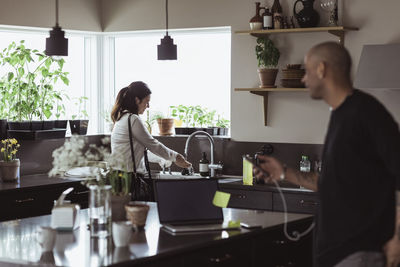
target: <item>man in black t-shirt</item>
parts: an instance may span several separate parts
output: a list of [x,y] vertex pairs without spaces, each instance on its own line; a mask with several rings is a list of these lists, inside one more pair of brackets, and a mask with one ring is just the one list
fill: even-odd
[[400,135],[397,123],[381,103],[368,94],[353,88],[350,76],[351,66],[351,59],[347,50],[342,46],[333,42],[326,42],[313,47],[307,54],[304,61],[306,72],[303,80],[310,91],[311,98],[324,100],[331,107],[331,115],[323,149],[321,173],[305,173],[291,168],[287,168],[276,159],[268,156],[260,156],[261,162],[260,166],[268,175],[255,168],[256,177],[267,182],[285,180],[318,192],[320,201],[315,218],[314,266],[322,267],[396,266],[400,261],[400,243],[399,238],[400,230],[395,227],[396,203],[396,189],[400,184]]

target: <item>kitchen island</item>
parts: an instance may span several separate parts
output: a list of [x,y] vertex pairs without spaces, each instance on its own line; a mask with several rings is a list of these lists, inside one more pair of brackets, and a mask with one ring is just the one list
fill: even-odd
[[[58,266],[158,266],[271,266],[281,265],[286,266],[311,266],[312,235],[310,234],[297,242],[290,241],[285,238],[282,232],[284,219],[283,213],[277,212],[227,208],[223,210],[225,221],[236,220],[243,222],[260,224],[261,228],[249,230],[241,228],[236,230],[189,234],[174,236],[163,230],[159,222],[156,203],[149,203],[151,208],[144,231],[133,232],[129,246],[124,248],[115,248],[112,243],[112,238],[99,239],[90,237],[90,233],[87,227],[88,221],[88,210],[80,210],[80,227],[72,232],[58,232],[55,248],[52,252],[41,253],[41,248],[35,239],[38,226],[45,226],[50,225],[50,215],[7,221],[0,223],[0,266],[28,266],[35,265]],[[302,231],[308,227],[312,221],[312,216],[304,214],[288,214],[289,228],[289,233],[295,230]]]

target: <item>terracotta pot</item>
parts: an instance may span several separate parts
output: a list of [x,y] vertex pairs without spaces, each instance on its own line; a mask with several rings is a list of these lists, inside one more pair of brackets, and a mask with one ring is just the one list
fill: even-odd
[[127,205],[125,205],[126,215],[127,213],[127,219],[131,221],[134,226],[138,227],[142,227],[146,224],[147,216],[150,207],[146,204],[143,204],[132,202]]
[[0,161],[0,176],[3,182],[14,182],[18,180],[20,166],[20,162],[19,159],[16,159],[12,161]]
[[159,134],[163,136],[166,135],[172,135],[173,133],[174,119],[170,118],[166,118],[164,119],[157,119],[158,124],[159,128]]
[[261,84],[260,87],[263,88],[272,88],[276,87],[275,84],[276,77],[278,72],[278,69],[268,69],[264,68],[262,69],[258,69],[258,72]]
[[126,216],[125,205],[128,204],[131,198],[130,194],[123,196],[118,196],[112,195],[111,197],[112,217],[112,221],[124,221],[128,218]]

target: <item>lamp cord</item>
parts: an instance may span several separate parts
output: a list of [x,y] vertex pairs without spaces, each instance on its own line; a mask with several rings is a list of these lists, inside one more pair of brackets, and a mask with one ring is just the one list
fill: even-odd
[[168,37],[168,0],[166,0],[166,34]]
[[58,21],[58,0],[56,0],[56,27],[58,27],[59,26]]

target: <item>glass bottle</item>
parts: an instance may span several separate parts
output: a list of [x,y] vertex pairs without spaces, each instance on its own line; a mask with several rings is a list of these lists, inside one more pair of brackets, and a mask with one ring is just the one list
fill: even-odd
[[111,235],[111,185],[90,185],[89,187],[90,191],[89,196],[89,208],[90,228],[90,232],[92,237],[100,237],[102,238]]
[[269,10],[269,8],[265,8],[265,12],[263,14],[263,29],[273,29],[273,18],[272,14]]
[[252,18],[251,19],[249,23],[250,23],[250,29],[253,30],[261,30],[263,26],[263,20],[261,16],[260,15],[260,10],[263,8],[260,6],[260,2],[256,2],[256,13],[254,17]]
[[273,23],[274,29],[279,29],[283,28],[282,25],[283,23],[282,18],[283,20],[282,8],[280,4],[279,0],[274,0],[274,2],[272,6],[271,11],[273,15]]
[[199,162],[199,171],[200,175],[204,177],[209,176],[209,162],[207,158],[207,156],[205,152],[203,152],[202,157],[202,158]]
[[303,172],[310,172],[311,170],[311,163],[308,158],[308,156],[302,155],[300,163],[300,171]]

